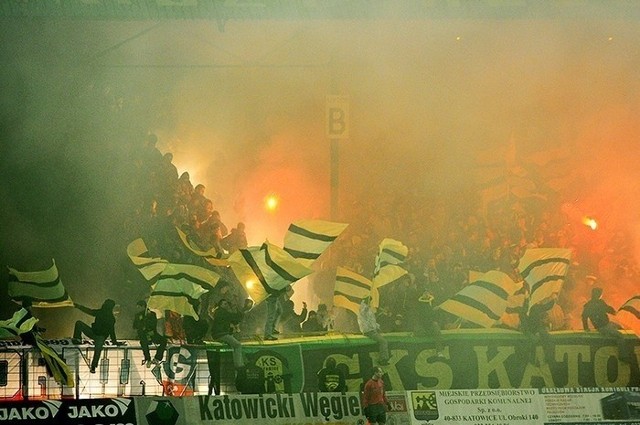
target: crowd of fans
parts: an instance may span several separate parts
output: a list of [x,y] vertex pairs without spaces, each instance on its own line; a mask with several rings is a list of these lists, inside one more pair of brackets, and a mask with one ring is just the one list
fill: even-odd
[[382,328],[387,331],[408,330],[407,321],[415,307],[417,298],[427,290],[435,297],[434,306],[447,299],[469,283],[470,272],[502,271],[519,282],[518,261],[528,248],[566,248],[572,252],[572,261],[549,325],[554,329],[582,329],[580,315],[583,304],[589,299],[591,288],[595,286],[605,286],[608,297],[625,300],[636,294],[626,292],[640,276],[640,272],[634,259],[631,238],[622,230],[614,232],[608,238],[563,213],[561,196],[550,196],[548,200],[508,198],[487,207],[470,208],[469,205],[481,205],[478,194],[470,192],[446,199],[406,198],[401,195],[389,202],[376,205],[371,201],[366,201],[345,213],[351,213],[345,221],[352,224],[345,231],[345,243],[337,244],[325,261],[325,267],[334,264],[345,266],[365,276],[372,276],[375,258],[380,240],[391,235],[409,247],[409,255],[403,266],[411,273],[402,283],[382,288],[379,313]]
[[[470,272],[502,271],[519,281],[518,261],[528,248],[566,248],[572,251],[572,262],[562,290],[551,311],[546,310],[517,329],[527,334],[539,333],[544,346],[544,333],[540,330],[588,329],[588,319],[600,333],[618,338],[621,353],[627,349],[619,332],[607,318],[616,311],[601,299],[603,284],[622,280],[637,281],[640,273],[632,255],[632,241],[623,230],[612,233],[610,238],[590,239],[591,228],[575,223],[563,212],[561,196],[527,199],[508,197],[490,205],[482,204],[477,193],[471,191],[440,199],[403,194],[381,203],[369,199],[353,203],[340,220],[350,226],[322,257],[316,267],[321,285],[332,289],[335,276],[326,271],[341,265],[365,276],[372,276],[379,242],[388,236],[401,241],[410,249],[403,266],[409,273],[398,282],[381,288],[379,309],[368,309],[370,298],[363,300],[358,318],[360,333],[380,343],[379,364],[386,365],[389,355],[384,333],[405,332],[434,338],[437,352],[441,353],[440,328],[448,323],[434,308],[470,283]],[[138,301],[139,310],[131,326],[143,348],[144,362],[148,367],[161,363],[167,343],[199,344],[208,338],[230,345],[233,351],[233,362],[241,377],[246,375],[241,339],[258,337],[264,327],[264,339],[275,340],[280,333],[286,336],[315,336],[333,332],[352,332],[349,324],[338,320],[336,309],[331,307],[332,293],[324,294],[314,311],[304,301],[297,307],[289,290],[255,307],[229,268],[220,268],[221,280],[197,304],[198,320],[166,311],[163,331],[159,332],[155,314],[149,312],[145,300]],[[134,159],[137,174],[134,185],[139,201],[126,228],[131,240],[142,236],[151,256],[164,258],[171,262],[204,265],[204,259],[188,251],[175,229],[180,229],[194,245],[203,251],[213,250],[218,258],[225,258],[237,250],[248,247],[245,225],[241,222],[231,229],[226,226],[203,184],[193,184],[187,171],[179,175],[170,153],[162,154],[157,147],[157,136],[150,134]],[[116,344],[114,302],[108,299],[101,309],[92,309],[76,304],[80,310],[96,318],[93,326],[77,321],[73,339],[79,343],[83,334],[96,341],[91,372],[95,372],[104,341],[109,337]],[[319,375],[322,385],[341,388],[344,380],[334,362],[328,362]],[[271,317],[264,307],[272,301],[278,304],[277,314]],[[607,294],[622,289],[622,285],[607,287]],[[151,358],[149,344],[156,344],[155,357]]]
[[[426,292],[431,293],[433,306],[449,298],[469,283],[469,271],[500,270],[518,280],[518,260],[528,248],[542,247],[565,248],[572,250],[572,264],[549,325],[552,329],[580,329],[580,310],[594,285],[586,276],[600,276],[599,284],[622,278],[633,279],[640,276],[630,250],[630,242],[623,231],[615,232],[609,240],[589,239],[592,229],[574,222],[563,213],[561,195],[550,192],[544,197],[523,198],[507,197],[489,205],[483,204],[477,192],[471,190],[437,198],[400,193],[382,203],[371,199],[354,202],[344,212],[341,221],[351,224],[321,260],[317,270],[324,271],[345,266],[365,276],[371,276],[379,242],[386,237],[393,237],[409,247],[409,254],[403,266],[410,272],[401,283],[383,288],[377,316],[382,332],[410,331],[411,318],[421,307],[417,300]],[[179,228],[203,251],[214,249],[222,257],[248,245],[243,222],[228,230],[203,184],[193,185],[187,172],[179,176],[170,153],[162,154],[157,147],[157,136],[150,134],[136,162],[140,177],[140,203],[134,217],[132,237],[142,235],[152,255],[159,255],[173,262],[189,263],[194,261],[176,235],[175,228]],[[351,331],[349,324],[336,323],[335,312],[330,308],[332,294],[324,293],[316,310],[308,309],[306,302],[298,310],[289,296],[282,300],[275,333],[310,335],[331,331]],[[257,335],[264,324],[266,313],[259,305],[243,318],[244,335]],[[200,309],[207,318],[220,297],[214,290],[203,301]],[[244,295],[239,287],[234,287],[227,297],[232,304],[241,308]],[[317,273],[321,278],[332,279],[331,273]],[[195,342],[208,335],[200,330]],[[223,277],[231,283],[235,279],[231,274]]]
[[[314,277],[323,288],[333,288],[335,266],[344,266],[368,277],[372,276],[375,258],[381,239],[391,237],[409,246],[409,254],[403,266],[410,272],[401,282],[383,288],[375,319],[381,333],[413,331],[416,335],[438,335],[438,317],[432,308],[469,284],[469,271],[483,272],[498,269],[518,279],[518,260],[527,248],[542,247],[567,248],[573,252],[572,264],[548,326],[552,329],[583,329],[580,311],[593,293],[590,303],[595,304],[603,292],[591,291],[597,286],[606,286],[606,295],[611,296],[625,287],[619,281],[638,282],[640,271],[633,257],[633,245],[627,228],[610,231],[603,237],[567,215],[562,207],[567,198],[557,193],[547,192],[544,197],[521,198],[512,195],[490,204],[485,204],[476,189],[439,195],[426,195],[408,190],[358,198],[341,204],[339,221],[350,226],[320,259]],[[176,233],[176,227],[204,251],[214,249],[221,258],[248,245],[245,224],[241,222],[229,229],[203,184],[192,181],[188,172],[178,173],[171,153],[161,153],[156,135],[150,133],[133,155],[135,174],[131,179],[129,196],[137,201],[124,227],[129,241],[142,236],[152,256],[159,256],[171,262],[198,264],[199,260],[188,251]],[[267,314],[263,305],[247,305],[245,295],[230,271],[223,275],[219,284],[202,298],[198,307],[199,321],[166,313],[164,331],[159,333],[154,314],[150,314],[144,301],[139,301],[140,310],[131,324],[131,328],[142,343],[146,366],[162,362],[167,342],[197,344],[209,338],[231,345],[235,367],[244,367],[240,340],[261,334]],[[320,301],[313,310],[305,301],[298,306],[289,295],[282,298],[282,310],[276,321],[274,334],[313,336],[335,331],[353,332],[358,326],[338,319],[338,311],[332,307],[332,293],[317,291]],[[116,341],[112,323],[96,335],[92,325],[78,325],[74,337],[79,340],[83,334],[97,341],[91,370],[95,371],[103,341],[108,337]],[[319,376],[322,391],[344,388],[344,377],[330,360]],[[149,351],[149,342],[157,347],[154,356]],[[81,310],[93,315],[88,308],[76,305]],[[594,325],[609,330],[608,322],[601,325]],[[110,301],[107,306],[111,313],[114,307]]]

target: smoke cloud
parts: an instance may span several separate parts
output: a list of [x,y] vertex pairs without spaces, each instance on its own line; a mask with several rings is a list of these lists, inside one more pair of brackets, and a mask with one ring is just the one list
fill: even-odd
[[[620,230],[630,234],[630,249],[638,250],[638,154],[640,83],[638,77],[638,29],[635,22],[610,19],[579,21],[567,19],[383,19],[356,21],[229,21],[222,28],[211,21],[126,22],[122,21],[1,21],[0,122],[1,223],[0,257],[3,264],[24,269],[46,266],[54,257],[72,299],[92,306],[127,289],[127,261],[119,231],[126,223],[136,177],[127,165],[149,131],[159,135],[159,150],[172,153],[179,172],[189,171],[193,184],[202,183],[229,228],[244,220],[251,245],[268,239],[279,244],[289,223],[302,218],[330,218],[331,145],[325,130],[325,99],[328,94],[348,95],[350,139],[339,141],[339,195],[341,216],[351,216],[348,210],[356,198],[384,204],[393,196],[414,195],[439,197],[473,187],[472,166],[478,152],[501,152],[514,143],[519,157],[560,146],[570,150],[574,169],[587,182],[569,202],[574,210],[600,219],[602,238],[609,240]],[[281,199],[276,212],[266,211],[263,202],[270,193]],[[611,303],[618,305],[631,294],[632,281],[626,290],[617,291]],[[2,318],[14,307],[4,301]],[[75,313],[54,312],[67,318]]]

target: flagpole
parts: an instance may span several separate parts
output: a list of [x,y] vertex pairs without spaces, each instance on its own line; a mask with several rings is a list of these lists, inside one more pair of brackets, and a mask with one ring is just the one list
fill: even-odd
[[331,155],[331,163],[330,192],[331,190],[330,198],[330,214],[331,220],[338,220],[339,181],[339,148],[338,139],[332,138],[330,143]]
[[331,220],[337,220],[339,211],[339,152],[340,142],[349,138],[349,102],[346,96],[338,94],[338,89],[335,58],[332,58],[329,64],[330,80],[329,94],[326,101],[326,115],[327,135],[330,140],[330,214]]
[[[330,219],[334,221],[337,220],[338,212],[339,172],[339,139],[337,138],[332,130],[332,119],[330,107],[328,101],[328,110],[327,131],[330,136],[333,135],[330,140]],[[330,79],[330,86],[329,90],[332,95],[337,94],[337,83],[335,57],[332,57],[329,65]]]

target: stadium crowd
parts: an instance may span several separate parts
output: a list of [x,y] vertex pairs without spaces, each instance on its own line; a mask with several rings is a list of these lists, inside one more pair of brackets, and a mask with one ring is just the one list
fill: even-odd
[[[543,247],[566,248],[572,250],[572,263],[555,307],[551,312],[547,325],[552,330],[581,328],[580,312],[593,287],[624,279],[635,280],[640,274],[631,253],[631,240],[622,229],[611,234],[609,239],[595,239],[591,228],[574,222],[563,210],[564,199],[561,194],[550,190],[528,197],[508,196],[487,204],[476,189],[436,199],[401,193],[383,201],[363,200],[353,203],[344,212],[343,221],[350,224],[339,241],[319,261],[318,270],[329,270],[342,265],[364,275],[371,274],[378,244],[383,238],[392,237],[410,247],[404,267],[410,272],[402,283],[383,288],[377,316],[382,332],[410,331],[408,323],[421,307],[417,300],[427,291],[433,298],[431,304],[435,305],[449,298],[469,283],[469,272],[503,271],[518,281],[518,261],[527,248]],[[132,238],[142,236],[152,255],[158,255],[172,262],[190,263],[194,261],[176,234],[175,227],[180,229],[203,250],[215,249],[222,258],[238,249],[247,247],[245,224],[241,222],[229,230],[202,183],[191,183],[188,171],[179,175],[170,153],[162,154],[157,146],[158,138],[150,133],[136,158],[139,203],[128,226]],[[349,325],[336,324],[331,299],[322,299],[316,309],[308,309],[305,302],[298,314],[290,296],[284,295],[275,332],[313,334],[331,331],[349,331]],[[266,321],[264,308],[256,308],[244,316],[245,336],[255,335]],[[209,319],[213,306],[221,299],[220,290],[215,290],[202,301],[200,309]],[[243,301],[242,290],[232,285],[227,297],[239,310]],[[193,341],[199,341],[208,334],[200,327]],[[184,330],[176,331],[176,338],[190,340]],[[225,279],[232,282],[235,278],[229,274]],[[615,294],[615,287],[606,291]]]

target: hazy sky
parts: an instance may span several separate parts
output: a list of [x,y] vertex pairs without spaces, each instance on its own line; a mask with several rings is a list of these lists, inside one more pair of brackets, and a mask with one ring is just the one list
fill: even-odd
[[[172,152],[179,172],[188,171],[194,183],[203,183],[229,227],[246,220],[250,242],[257,244],[267,238],[279,244],[289,222],[302,218],[330,218],[330,144],[325,131],[325,96],[331,94],[349,96],[350,138],[339,143],[339,173],[341,208],[358,195],[382,199],[389,193],[446,193],[472,183],[468,171],[478,150],[493,149],[498,155],[514,141],[520,155],[561,146],[571,149],[580,171],[594,187],[589,196],[574,200],[580,212],[602,215],[614,227],[638,228],[638,199],[640,26],[633,20],[589,19],[413,19],[270,21],[229,21],[222,28],[213,21],[0,21],[0,150],[2,238],[0,244],[1,263],[24,268],[37,267],[55,257],[72,297],[83,303],[99,303],[122,278],[125,258],[112,258],[121,241],[114,240],[130,177],[118,172],[146,131],[157,133],[161,152]],[[272,192],[281,197],[280,209],[274,215],[263,210],[263,198]]]

